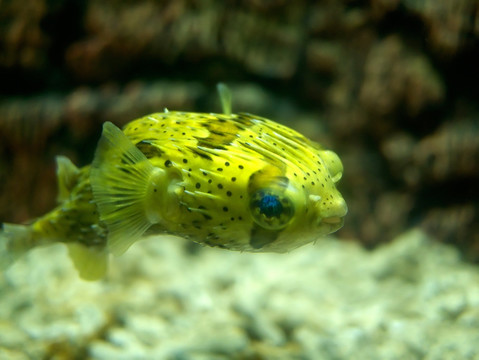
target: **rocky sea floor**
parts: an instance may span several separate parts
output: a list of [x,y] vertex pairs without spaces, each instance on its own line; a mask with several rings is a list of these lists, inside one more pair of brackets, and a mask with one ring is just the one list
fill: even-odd
[[79,279],[68,258],[66,249],[61,245],[34,250],[0,277],[0,359],[305,359],[432,359],[479,359],[479,268],[461,261],[453,248],[433,242],[417,230],[412,230],[372,252],[367,252],[354,243],[327,239],[286,254],[247,254],[187,245],[185,240],[167,237],[151,238],[136,244],[122,257],[113,259],[108,278],[97,282],[86,282]]

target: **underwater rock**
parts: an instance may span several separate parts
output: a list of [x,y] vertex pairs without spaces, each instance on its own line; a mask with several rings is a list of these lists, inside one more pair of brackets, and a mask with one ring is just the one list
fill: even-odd
[[404,134],[398,134],[383,142],[382,151],[390,165],[392,175],[408,189],[407,193],[414,194],[409,210],[415,209],[413,216],[419,212],[423,215],[420,221],[422,227],[440,241],[455,244],[460,249],[465,258],[477,262],[479,258],[479,211],[475,200],[479,195],[476,184],[479,180],[479,145],[477,141],[479,134],[479,128],[477,121],[466,119],[455,119],[444,124],[432,133],[419,140],[415,140],[411,136]]
[[[66,61],[69,68],[79,79],[104,80],[114,76],[120,76],[123,72],[133,71],[132,64],[147,64],[151,67],[164,66],[186,58],[195,63],[216,56],[221,56],[228,60],[242,64],[252,72],[270,77],[289,78],[295,73],[300,54],[302,31],[301,21],[305,7],[302,1],[286,8],[275,6],[274,11],[282,13],[272,16],[268,11],[258,10],[262,6],[230,6],[208,0],[191,6],[188,1],[169,1],[161,3],[141,1],[134,4],[108,3],[93,0],[88,2],[84,25],[87,35],[83,40],[73,43],[66,51]],[[280,15],[283,21],[277,20]]]
[[62,358],[121,359],[144,358],[172,359],[181,358],[208,359],[244,358],[305,359],[423,359],[438,360],[447,357],[458,359],[479,357],[479,325],[479,269],[461,262],[456,249],[435,242],[418,230],[410,230],[390,243],[370,252],[363,250],[355,243],[326,239],[287,254],[243,254],[199,247],[194,250],[181,239],[170,237],[153,237],[134,245],[128,253],[114,261],[108,279],[94,283],[80,281],[67,257],[66,249],[60,245],[34,250],[0,277],[0,358]]
[[51,40],[42,27],[42,21],[49,11],[45,1],[32,0],[22,1],[11,1],[7,3],[3,3],[0,12],[0,21],[2,25],[0,29],[1,48],[0,55],[0,67],[9,67],[11,68],[20,67],[31,70],[41,68],[47,59],[48,55],[48,47]]
[[365,66],[365,79],[361,87],[359,96],[363,106],[374,118],[384,122],[384,117],[398,112],[400,107],[404,107],[409,116],[413,117],[420,114],[429,106],[440,103],[443,99],[445,94],[444,86],[440,78],[426,57],[407,48],[398,36],[390,36],[376,44],[370,51]]
[[76,164],[85,164],[91,161],[95,144],[101,132],[101,123],[106,120],[111,120],[121,124],[148,113],[160,111],[165,108],[186,110],[194,107],[201,97],[205,97],[205,88],[197,83],[174,83],[166,81],[143,82],[133,81],[123,86],[107,84],[98,88],[80,87],[66,94],[48,93],[22,98],[12,96],[0,100],[0,215],[1,221],[22,222],[39,215],[52,208],[54,204],[57,190],[54,172],[54,156],[60,154],[69,155]]
[[399,9],[403,9],[412,15],[418,16],[424,23],[427,29],[427,38],[433,49],[439,53],[450,56],[457,52],[467,45],[469,35],[475,33],[476,38],[479,34],[477,31],[477,25],[479,22],[479,17],[477,13],[478,0],[444,0],[440,1],[430,0],[373,0],[371,3],[373,14],[378,17],[382,17],[386,14]]
[[[418,181],[429,183],[440,182],[462,178],[479,178],[479,144],[477,140],[479,137],[479,123],[477,119],[455,119],[455,121],[446,122],[436,131],[430,135],[423,138],[414,150],[411,159],[418,173]],[[414,186],[418,184],[410,184]]]

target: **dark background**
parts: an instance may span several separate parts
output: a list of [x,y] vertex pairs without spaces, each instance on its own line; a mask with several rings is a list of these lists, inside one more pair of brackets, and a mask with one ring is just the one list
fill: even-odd
[[337,233],[341,239],[357,239],[369,248],[392,239],[409,227],[420,226],[441,241],[455,244],[467,260],[479,262],[479,0],[331,0],[313,1],[299,0],[189,1],[21,0],[0,2],[0,221],[23,222],[47,212],[55,204],[56,186],[54,156],[64,154],[80,166],[90,163],[103,122],[108,120],[120,125],[147,113],[164,110],[221,111],[214,86],[219,80],[229,84],[233,92],[233,110],[255,113],[289,125],[336,151],[344,161],[345,173],[339,187],[351,208],[344,228]]

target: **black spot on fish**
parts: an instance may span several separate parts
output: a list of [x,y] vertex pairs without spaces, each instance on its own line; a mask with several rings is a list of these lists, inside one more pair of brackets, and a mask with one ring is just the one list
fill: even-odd
[[189,147],[190,150],[197,155],[204,159],[211,161],[213,160],[212,157],[203,151],[199,150],[195,148]]
[[172,164],[173,163],[169,160],[166,160],[164,164],[165,167],[170,167]]
[[251,116],[244,114],[239,114],[235,119],[236,123],[237,121],[238,123],[246,126],[245,128],[247,127],[251,127],[253,124]]
[[[203,217],[207,220],[213,219],[212,218],[211,216],[207,214],[202,212]],[[198,206],[198,209],[202,210],[206,210],[206,209],[203,205],[199,205],[201,206]]]
[[[213,142],[209,141],[202,140],[198,140],[198,146],[211,149],[220,150],[227,150],[227,148],[223,146]],[[224,145],[229,145],[230,143],[226,144]]]
[[236,129],[237,130],[245,130],[245,127],[240,125],[236,123],[233,124],[233,125]]
[[216,135],[223,137],[226,135],[224,132],[214,130],[210,130],[210,133]]

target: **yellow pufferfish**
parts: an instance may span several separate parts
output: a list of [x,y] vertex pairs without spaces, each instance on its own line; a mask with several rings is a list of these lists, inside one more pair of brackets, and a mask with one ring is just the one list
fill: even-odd
[[337,155],[289,128],[264,118],[246,113],[231,114],[231,97],[227,88],[222,83],[218,86],[224,114],[166,111],[145,116],[129,123],[121,130],[110,122],[105,123],[92,164],[79,169],[63,156],[57,157],[57,173],[59,187],[58,206],[29,225],[4,224],[0,237],[0,267],[5,269],[20,256],[33,247],[59,242],[65,243],[75,266],[83,279],[92,280],[101,278],[107,270],[108,254],[120,255],[145,234],[175,234],[202,244],[233,250],[255,252],[286,252],[313,241],[342,227],[348,206],[335,186],[342,176],[343,166]]

